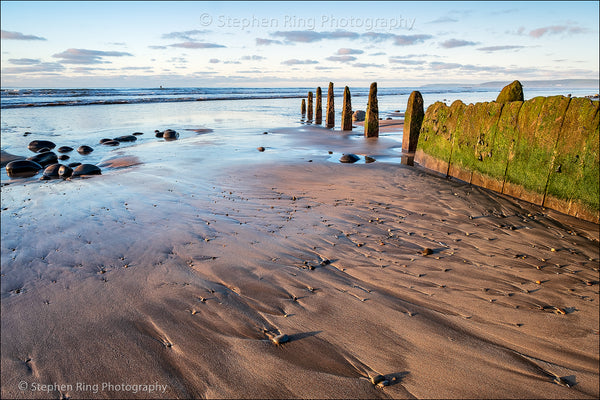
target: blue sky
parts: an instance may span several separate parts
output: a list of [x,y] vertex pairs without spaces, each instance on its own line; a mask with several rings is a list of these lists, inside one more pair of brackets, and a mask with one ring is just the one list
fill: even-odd
[[417,86],[434,83],[477,83],[491,81],[554,79],[597,79],[599,72],[599,6],[597,1],[581,2],[179,2],[32,2],[2,1],[1,6],[2,52],[1,57],[1,87],[124,87],[189,86],[215,87],[234,86],[257,87],[310,86],[315,82],[334,80],[353,86],[364,86],[375,80],[390,86]]

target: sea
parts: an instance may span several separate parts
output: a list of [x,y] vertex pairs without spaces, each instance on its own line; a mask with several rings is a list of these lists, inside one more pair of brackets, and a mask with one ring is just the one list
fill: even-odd
[[[310,91],[316,94],[316,87],[265,88],[158,88],[2,88],[0,94],[1,121],[0,140],[2,150],[19,155],[32,156],[26,145],[33,140],[52,140],[59,146],[77,147],[84,144],[94,147],[96,151],[86,158],[88,162],[95,163],[110,155],[109,150],[98,145],[98,140],[139,132],[144,133],[134,145],[139,145],[154,140],[154,130],[174,129],[181,133],[181,140],[194,134],[194,129],[212,130],[207,134],[213,141],[229,145],[244,144],[249,134],[310,123],[301,114],[301,100]],[[399,118],[405,110],[410,92],[420,90],[426,107],[438,100],[450,104],[457,99],[467,103],[495,100],[502,87],[457,86],[388,87],[378,85],[379,118]],[[567,95],[581,97],[597,93],[597,87],[585,88],[570,87],[525,88],[524,93],[526,99],[538,96]],[[369,87],[350,87],[353,110],[366,110]],[[344,87],[340,85],[334,88],[334,99],[336,114],[336,129],[340,126],[342,99]],[[323,109],[326,109],[327,84],[323,84]],[[387,133],[401,142],[403,132]],[[8,179],[3,169],[2,181]]]

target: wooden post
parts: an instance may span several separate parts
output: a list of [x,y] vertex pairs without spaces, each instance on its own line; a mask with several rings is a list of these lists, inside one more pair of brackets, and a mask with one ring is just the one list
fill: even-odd
[[365,137],[378,137],[379,133],[379,120],[378,113],[377,90],[377,83],[373,82],[370,87],[370,89],[366,113],[364,127],[364,133]]
[[317,87],[316,92],[316,100],[315,119],[315,123],[317,124],[321,124],[322,122],[322,92],[320,87]]
[[402,144],[402,151],[411,153],[416,151],[419,135],[424,117],[423,97],[419,91],[413,91],[409,97],[406,110]]
[[308,112],[307,119],[310,121],[312,121],[313,117],[313,94],[310,90],[310,92],[308,92]]
[[306,99],[303,98],[301,102],[301,114],[304,116],[306,113]]
[[335,122],[334,99],[334,91],[333,84],[331,81],[329,84],[327,102],[327,112],[326,125],[328,128],[332,128],[335,126]]
[[345,86],[343,98],[342,118],[341,129],[344,130],[352,130],[352,115],[353,117],[351,102],[351,97],[349,87]]

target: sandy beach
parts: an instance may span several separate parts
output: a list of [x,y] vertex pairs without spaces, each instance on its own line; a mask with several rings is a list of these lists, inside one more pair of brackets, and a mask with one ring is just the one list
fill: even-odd
[[[257,131],[231,152],[236,158],[222,161],[220,131],[192,134],[172,143],[150,143],[113,150],[101,175],[85,179],[16,182],[2,187],[2,333],[1,352],[2,398],[578,398],[599,397],[599,226],[398,163],[400,142],[391,134],[365,140],[360,126],[350,133],[309,125]],[[337,161],[344,152],[362,156],[357,164],[342,164]],[[389,133],[402,129],[399,120],[381,121]],[[365,163],[364,155],[378,161]]]

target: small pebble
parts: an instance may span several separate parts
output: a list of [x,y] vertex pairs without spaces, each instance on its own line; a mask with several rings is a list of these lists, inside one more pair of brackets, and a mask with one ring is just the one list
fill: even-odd
[[277,345],[285,343],[289,341],[290,339],[288,335],[284,334],[281,334],[276,336],[271,339],[273,343]]
[[425,256],[433,254],[433,251],[429,248],[424,248],[422,251],[422,255]]

